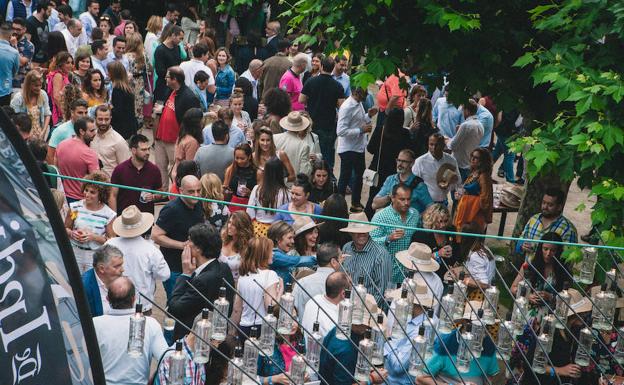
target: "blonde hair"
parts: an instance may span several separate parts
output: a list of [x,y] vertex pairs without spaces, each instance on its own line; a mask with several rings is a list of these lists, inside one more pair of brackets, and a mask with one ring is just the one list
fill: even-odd
[[[43,77],[39,71],[35,70],[30,70],[26,75],[22,87],[22,95],[24,103],[27,107],[30,103],[30,100],[33,95],[32,94],[31,88],[34,83],[37,82],[41,83],[43,87]],[[43,88],[39,94],[37,100],[37,105],[42,105],[44,101]]]
[[434,224],[443,216],[445,216],[450,220],[450,214],[446,206],[439,203],[434,203],[429,205],[422,214],[423,227],[427,229],[433,229]]
[[[249,240],[253,238],[253,228],[251,219],[247,213],[243,210],[232,212],[226,223],[222,228],[221,235],[222,243],[225,244],[233,243],[232,248],[243,256],[245,254]],[[230,222],[237,230],[237,233],[235,237],[228,235],[227,230],[227,226]]]
[[252,238],[248,243],[247,249],[241,260],[241,265],[239,271],[240,275],[243,276],[252,273],[256,273],[258,268],[268,268],[268,263],[274,245],[272,241],[266,237],[262,236]]
[[135,58],[135,65],[138,69],[142,69],[145,65],[144,51],[144,47],[142,39],[140,33],[136,32],[126,36],[126,53],[134,53],[136,57]]
[[[219,200],[223,200],[222,182],[216,174],[212,173],[207,173],[202,176],[200,180],[201,188],[201,197],[209,199]],[[210,217],[212,213],[212,202],[203,201],[202,204],[204,212],[206,217]]]
[[147,31],[152,33],[157,34],[162,30],[163,26],[163,18],[160,16],[152,15],[148,20],[146,28]]

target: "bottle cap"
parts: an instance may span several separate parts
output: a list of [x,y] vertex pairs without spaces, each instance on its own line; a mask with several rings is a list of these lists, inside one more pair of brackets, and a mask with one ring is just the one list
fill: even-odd
[[369,327],[368,326],[365,330],[364,334],[364,338],[369,339],[371,338],[371,328]]
[[524,285],[520,285],[519,287],[519,291],[517,296],[516,297],[516,298],[523,297],[526,295],[526,287]]
[[285,284],[285,292],[290,293],[292,293],[292,283],[289,282]]
[[607,291],[608,284],[605,281],[601,286],[601,291]]
[[202,311],[202,319],[208,319],[209,315],[209,309],[207,308],[203,308]]
[[460,281],[464,279],[465,277],[465,272],[463,271],[462,270],[459,274],[459,279]]
[[429,308],[427,314],[428,318],[432,320],[434,315],[434,311],[433,308]]
[[408,270],[407,274],[407,278],[413,279],[414,275],[415,275],[415,271],[413,270]]
[[505,318],[506,321],[511,321],[512,316],[512,312],[510,311],[508,311]]
[[135,312],[137,313],[141,313],[143,312],[142,308],[143,310],[143,305],[141,303],[137,303],[135,306]]
[[484,310],[481,308],[477,310],[477,314],[478,318],[482,318],[484,313]]
[[472,324],[470,323],[468,323],[464,325],[465,331],[467,332],[471,332],[472,330]]
[[349,289],[345,289],[345,298],[347,298],[347,299],[351,297],[351,290]]
[[267,309],[267,315],[269,314],[273,314],[274,308],[274,304],[273,306],[272,304],[268,306]]
[[400,289],[402,286],[402,282],[397,282],[396,285],[396,289]]
[[407,289],[402,289],[401,296],[401,298],[407,298],[408,293]]
[[361,275],[358,279],[358,284],[363,285],[364,283],[364,277],[362,276]]
[[542,333],[547,334],[551,333],[550,332],[550,327],[549,323],[544,323],[542,329]]
[[226,296],[226,288],[224,287],[220,287],[219,291],[219,295],[221,298],[225,298]]
[[570,289],[571,285],[572,284],[568,281],[564,281],[563,286],[563,290],[565,290]]
[[258,327],[254,326],[253,325],[250,329],[250,338],[258,338]]
[[178,351],[182,351],[183,347],[183,345],[182,341],[177,341],[175,345],[175,350]]
[[315,332],[318,332],[320,330],[320,326],[318,321],[315,321],[313,324],[313,330],[311,331]]
[[452,285],[450,286],[449,286],[447,294],[448,294],[452,295],[454,292],[454,286]]
[[243,356],[243,348],[239,345],[235,347],[234,353],[234,357],[238,358],[242,358]]
[[383,314],[381,311],[377,316],[377,322],[380,327],[382,327],[383,322],[384,318]]
[[419,328],[418,334],[420,335],[418,336],[424,336],[425,334],[425,329],[424,325],[421,324]]

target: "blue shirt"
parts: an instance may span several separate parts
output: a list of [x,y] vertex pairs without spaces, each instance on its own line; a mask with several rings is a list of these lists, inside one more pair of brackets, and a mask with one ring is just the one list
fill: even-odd
[[444,136],[451,138],[455,135],[456,130],[456,126],[460,124],[462,120],[462,113],[452,104],[447,102],[447,97],[439,97],[436,101],[432,113],[433,121],[435,122],[437,127]]
[[317,263],[316,257],[312,256],[294,256],[286,254],[285,252],[278,248],[273,248],[273,260],[269,267],[269,268],[277,273],[279,277],[283,279],[284,284],[292,282],[292,278],[290,274],[295,267],[314,267]]
[[0,56],[3,60],[0,60],[0,96],[10,95],[12,91],[12,84],[14,76],[18,73],[19,67],[19,54],[17,50],[10,45],[8,41],[4,40],[0,40]]
[[[229,132],[229,139],[228,144],[231,148],[235,148],[238,144],[247,142],[244,134],[240,128],[231,125]],[[203,136],[204,140],[201,146],[206,146],[214,143],[214,139],[212,133],[212,125],[207,125],[203,130]]]
[[487,147],[490,145],[491,137],[492,132],[494,123],[494,118],[487,108],[479,104],[477,111],[477,118],[483,126],[484,130],[484,134],[479,145],[481,147]]
[[48,145],[53,148],[57,148],[58,146],[63,140],[68,139],[75,135],[74,125],[73,121],[69,120],[68,121],[60,125],[53,129]]
[[[325,349],[321,349],[319,369],[320,374],[328,383],[323,382],[324,385],[352,385],[354,382],[353,376],[357,359],[357,351],[353,345],[349,340],[338,339],[336,336],[336,328],[334,327],[327,335],[324,339],[323,346],[337,359],[350,372],[346,372],[343,367],[336,363],[335,359],[329,355]],[[359,344],[360,337],[352,333],[352,338],[354,344]]]
[[218,100],[229,99],[232,93],[235,82],[235,73],[228,63],[223,69],[219,68],[217,73],[215,77],[215,82],[216,88],[215,99]]
[[18,73],[13,80],[13,88],[21,88],[23,82],[26,75],[31,69],[31,61],[34,55],[35,48],[33,44],[25,37],[17,43],[17,47],[19,55],[28,59],[28,63],[24,66],[20,66]]
[[332,74],[332,77],[341,84],[344,90],[345,98],[347,98],[351,95],[350,82],[350,76],[345,73],[344,73],[339,76]]
[[205,90],[201,90],[196,84],[193,84],[191,88],[194,93],[198,98],[200,102],[200,106],[203,113],[208,111],[208,104],[206,92]]
[[[411,202],[411,207],[416,209],[421,215],[427,206],[433,202],[428,190],[427,186],[424,182],[420,182],[416,187],[412,189]],[[375,197],[381,197],[390,196],[394,186],[400,183],[399,174],[394,174],[387,177],[382,187]],[[410,173],[410,175],[404,184],[411,186],[415,178],[414,174]]]
[[[388,372],[388,382],[391,384],[398,384],[413,385],[409,375],[404,371],[409,369],[411,352],[412,352],[412,345],[406,336],[399,340],[390,340],[384,344],[384,355],[385,359],[384,366]],[[409,338],[413,340],[418,334],[420,326],[425,322],[426,316],[424,313],[410,320],[406,326],[406,331]]]

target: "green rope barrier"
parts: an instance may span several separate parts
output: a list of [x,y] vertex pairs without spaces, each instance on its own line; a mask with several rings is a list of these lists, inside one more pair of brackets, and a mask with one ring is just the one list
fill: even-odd
[[344,218],[332,217],[318,214],[294,212],[275,208],[268,208],[257,206],[237,203],[200,197],[190,196],[182,194],[123,185],[106,182],[95,181],[53,173],[43,172],[43,175],[93,184],[101,185],[142,192],[143,191],[155,194],[168,196],[188,198],[200,201],[210,202],[247,208],[251,208],[279,213],[296,214],[294,215],[308,216],[313,218],[370,225],[381,227],[390,227],[394,229],[398,228],[406,230],[414,230],[418,232],[425,232],[456,236],[492,239],[507,241],[558,244],[563,246],[582,247],[591,247],[608,250],[624,251],[624,247],[620,247],[604,245],[592,245],[577,243],[550,241],[493,235],[464,233],[444,230],[438,230],[407,226],[355,220]]

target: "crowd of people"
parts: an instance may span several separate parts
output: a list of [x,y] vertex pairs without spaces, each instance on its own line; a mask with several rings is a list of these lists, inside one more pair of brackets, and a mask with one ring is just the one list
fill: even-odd
[[[272,350],[263,352],[253,373],[261,384],[288,384],[293,357],[305,353],[312,330],[319,333],[323,347],[318,369],[308,369],[308,376],[329,384],[419,384],[488,383],[504,366],[497,361],[497,333],[489,330],[467,372],[459,373],[455,365],[466,325],[474,323],[478,308],[487,307],[485,290],[496,286],[496,257],[482,240],[495,208],[507,201],[494,198],[493,163],[501,156],[505,157],[496,175],[515,185],[509,191],[521,196],[523,159],[514,172],[514,158],[505,141],[522,130],[522,116],[516,111],[500,111],[488,96],[471,96],[455,107],[444,90],[429,88],[397,68],[394,74],[378,81],[376,93],[351,85],[349,75],[354,58],[339,47],[302,46],[295,35],[284,35],[281,22],[271,18],[270,7],[263,7],[244,20],[225,14],[201,19],[196,4],[168,3],[164,16],[153,15],[140,27],[120,0],[74,3],[61,0],[11,0],[1,12],[5,20],[0,26],[0,102],[30,148],[52,190],[74,250],[97,335],[107,384],[148,383],[152,358],[159,363],[154,380],[163,385],[170,383],[170,345],[181,340],[186,358],[193,360],[197,337],[192,332],[204,309],[213,310],[214,301],[228,301],[228,336],[213,343],[210,362],[186,364],[184,384],[231,383],[229,360],[243,342],[263,328],[269,315],[283,317],[282,297],[293,297],[291,329],[278,332]],[[592,307],[578,306],[567,319],[568,327],[556,329],[547,373],[530,376],[530,360],[545,319],[558,302],[559,293],[573,283],[572,268],[562,261],[563,242],[578,242],[574,224],[563,215],[565,192],[549,188],[542,198],[541,211],[530,218],[514,251],[527,259],[509,289],[516,298],[527,294],[518,286],[532,287],[524,330],[509,362],[512,382],[547,384],[583,378],[595,384],[602,373],[623,374],[622,367],[598,344],[592,354],[601,367],[574,364],[575,341]],[[412,345],[423,325],[434,325],[446,315],[441,300],[457,284],[466,288],[466,311],[455,317],[451,334],[435,333],[435,348],[415,376],[407,372],[413,360]],[[383,362],[364,380],[354,379],[359,353],[357,346],[383,320]],[[143,357],[130,357],[126,352],[129,321],[138,302],[147,319]],[[344,333],[341,302],[363,303],[365,316]],[[618,333],[603,330],[597,337],[613,352]],[[156,307],[167,309],[163,329],[151,316]],[[410,308],[405,319],[394,314],[406,294]],[[166,303],[154,297],[159,281],[164,285]],[[589,294],[576,291],[571,308]],[[368,202],[362,200],[363,187],[368,186]],[[505,319],[496,313],[496,329]],[[374,155],[367,168],[365,152]]]

